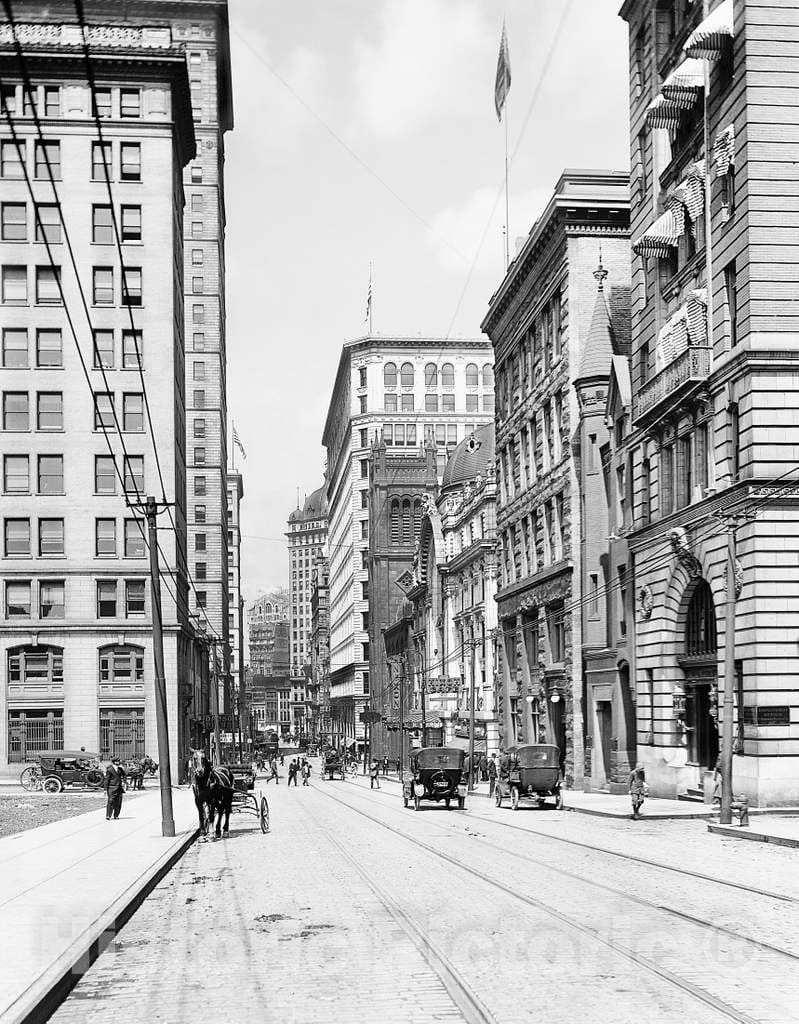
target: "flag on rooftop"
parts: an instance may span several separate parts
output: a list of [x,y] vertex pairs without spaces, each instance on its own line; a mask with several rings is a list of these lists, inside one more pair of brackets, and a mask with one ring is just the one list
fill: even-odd
[[496,74],[495,89],[495,107],[498,119],[502,120],[502,113],[511,84],[511,71],[505,21],[503,20],[502,30]]
[[243,458],[246,459],[247,455],[243,445],[240,439],[234,422],[233,424],[233,442],[239,450]]

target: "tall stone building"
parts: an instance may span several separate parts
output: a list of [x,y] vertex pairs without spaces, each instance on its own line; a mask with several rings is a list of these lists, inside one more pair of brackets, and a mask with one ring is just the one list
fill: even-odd
[[306,500],[303,507],[295,510],[289,515],[287,532],[289,560],[290,659],[291,673],[298,676],[311,661],[311,603],[313,568],[316,558],[325,551],[327,535],[327,500],[324,486],[314,491]]
[[[635,583],[635,646],[631,668],[637,689],[639,754],[654,793],[700,793],[706,787],[719,750],[725,645],[731,641],[734,708],[734,789],[759,804],[793,802],[799,783],[799,700],[795,683],[799,662],[792,626],[798,610],[794,574],[799,550],[794,476],[799,428],[799,406],[792,368],[797,341],[795,220],[797,207],[795,105],[785,88],[798,81],[796,4],[764,5],[754,0],[701,4],[628,0],[621,9],[630,31],[633,278],[632,311],[632,404],[625,422],[631,474],[626,536]],[[725,622],[727,529],[733,529],[736,604],[734,624]]]
[[[0,27],[0,62],[4,102],[23,149],[20,155],[4,117],[0,123],[0,175],[3,199],[0,252],[3,549],[0,558],[3,616],[0,626],[0,705],[6,725],[0,731],[0,764],[24,761],[36,750],[85,747],[106,757],[155,753],[156,733],[148,548],[143,518],[127,503],[161,491],[156,450],[167,499],[174,501],[174,530],[160,530],[165,659],[170,743],[175,777],[190,742],[201,742],[208,707],[207,673],[190,624],[187,604],[182,301],[182,172],[196,156],[186,54],[175,33],[152,6],[142,5],[135,24],[120,25],[117,6],[105,5],[85,33],[96,83],[92,97],[73,5],[14,5],[34,92],[32,105],[26,99],[8,25]],[[79,280],[65,254],[67,232],[76,257]],[[35,181],[38,216],[28,193],[24,171]],[[113,202],[120,232],[121,262],[111,214]],[[105,143],[100,144],[94,110],[102,117]],[[91,320],[82,319],[81,287]],[[40,118],[44,139],[39,139],[33,109]],[[145,394],[152,414],[152,436],[146,414]]]
[[[494,344],[497,381],[496,441],[498,498],[498,687],[507,745],[546,739],[559,745],[567,784],[583,784],[583,692],[581,601],[584,597],[578,487],[572,440],[579,419],[575,387],[595,305],[595,283],[591,275],[600,256],[609,273],[610,314],[617,312],[617,342],[621,351],[629,342],[626,311],[629,293],[629,225],[628,174],[619,172],[564,170],[554,194],[521,247],[493,298],[482,326]],[[598,449],[585,454],[598,461]]]
[[228,577],[231,656],[230,661],[230,676],[226,690],[226,700],[222,706],[227,716],[240,716],[240,699],[243,683],[242,675],[244,662],[243,653],[244,648],[243,615],[241,592],[241,504],[244,494],[242,473],[228,467],[227,476]]
[[287,588],[279,588],[256,599],[247,609],[249,645],[249,665],[253,673],[267,676],[273,674],[273,663],[275,640],[275,628],[278,623],[288,624],[289,616],[289,594]]
[[331,703],[347,744],[364,745],[364,728],[358,717],[370,700],[369,632],[364,619],[369,613],[368,573],[369,557],[369,460],[372,442],[380,433],[387,448],[397,455],[417,448],[426,437],[436,442],[439,474],[443,472],[447,451],[493,415],[494,400],[491,349],[485,340],[378,337],[363,337],[344,344],[323,432],[323,444],[327,451],[327,498],[329,507]]
[[315,559],[312,577],[311,612],[311,676],[314,699],[318,706],[318,739],[330,741],[332,737],[329,673],[330,668],[329,639],[328,578],[328,560],[323,554]]

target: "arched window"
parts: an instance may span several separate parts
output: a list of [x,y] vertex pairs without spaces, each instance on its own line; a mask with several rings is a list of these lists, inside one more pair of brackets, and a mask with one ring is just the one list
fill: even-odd
[[395,387],[397,384],[397,372],[396,365],[392,362],[387,362],[384,366],[384,385],[388,387]]
[[401,367],[401,386],[414,386],[414,369],[413,364],[409,362],[404,362]]
[[404,499],[402,503],[402,540],[403,544],[410,544],[413,539],[413,524],[411,503],[409,499]]
[[140,647],[131,645],[110,645],[99,649],[99,676],[100,682],[144,682],[144,649]]
[[433,387],[437,386],[438,380],[438,374],[437,365],[434,363],[428,363],[425,367],[425,385],[428,387]]
[[717,655],[717,637],[715,611],[711,588],[704,579],[697,584],[689,603],[686,617],[685,638],[685,654],[689,657],[696,657],[704,655]]
[[478,366],[473,363],[466,364],[466,387],[477,387],[479,382],[479,375]]
[[445,387],[454,387],[455,379],[453,363],[444,363],[441,368],[441,384]]
[[493,386],[494,378],[493,366],[487,363],[482,366],[482,382],[484,387]]
[[401,536],[400,513],[400,504],[397,499],[393,499],[390,506],[390,543],[397,546],[400,542]]
[[8,652],[8,682],[18,684],[47,682],[56,683],[63,683],[63,647],[41,645],[39,646],[23,646],[10,648]]

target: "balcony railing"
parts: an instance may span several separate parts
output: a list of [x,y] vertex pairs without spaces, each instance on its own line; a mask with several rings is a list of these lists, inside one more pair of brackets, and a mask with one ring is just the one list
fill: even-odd
[[694,385],[703,381],[709,376],[712,366],[712,351],[710,347],[691,346],[686,349],[656,375],[642,386],[633,400],[633,418],[636,422],[654,415],[662,404],[677,402]]

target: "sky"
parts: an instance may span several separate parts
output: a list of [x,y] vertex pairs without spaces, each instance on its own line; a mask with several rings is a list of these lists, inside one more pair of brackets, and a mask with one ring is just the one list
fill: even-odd
[[286,521],[292,509],[323,482],[322,431],[343,341],[366,333],[365,314],[370,261],[373,267],[373,330],[383,334],[474,337],[503,272],[505,126],[498,123],[494,108],[494,84],[502,19],[506,19],[512,78],[508,102],[510,242],[528,233],[565,167],[628,168],[627,26],[619,17],[617,0],[229,0],[235,128],[226,138],[228,408],[248,457],[235,456],[245,479],[242,512],[242,593],[246,601],[288,580]]

